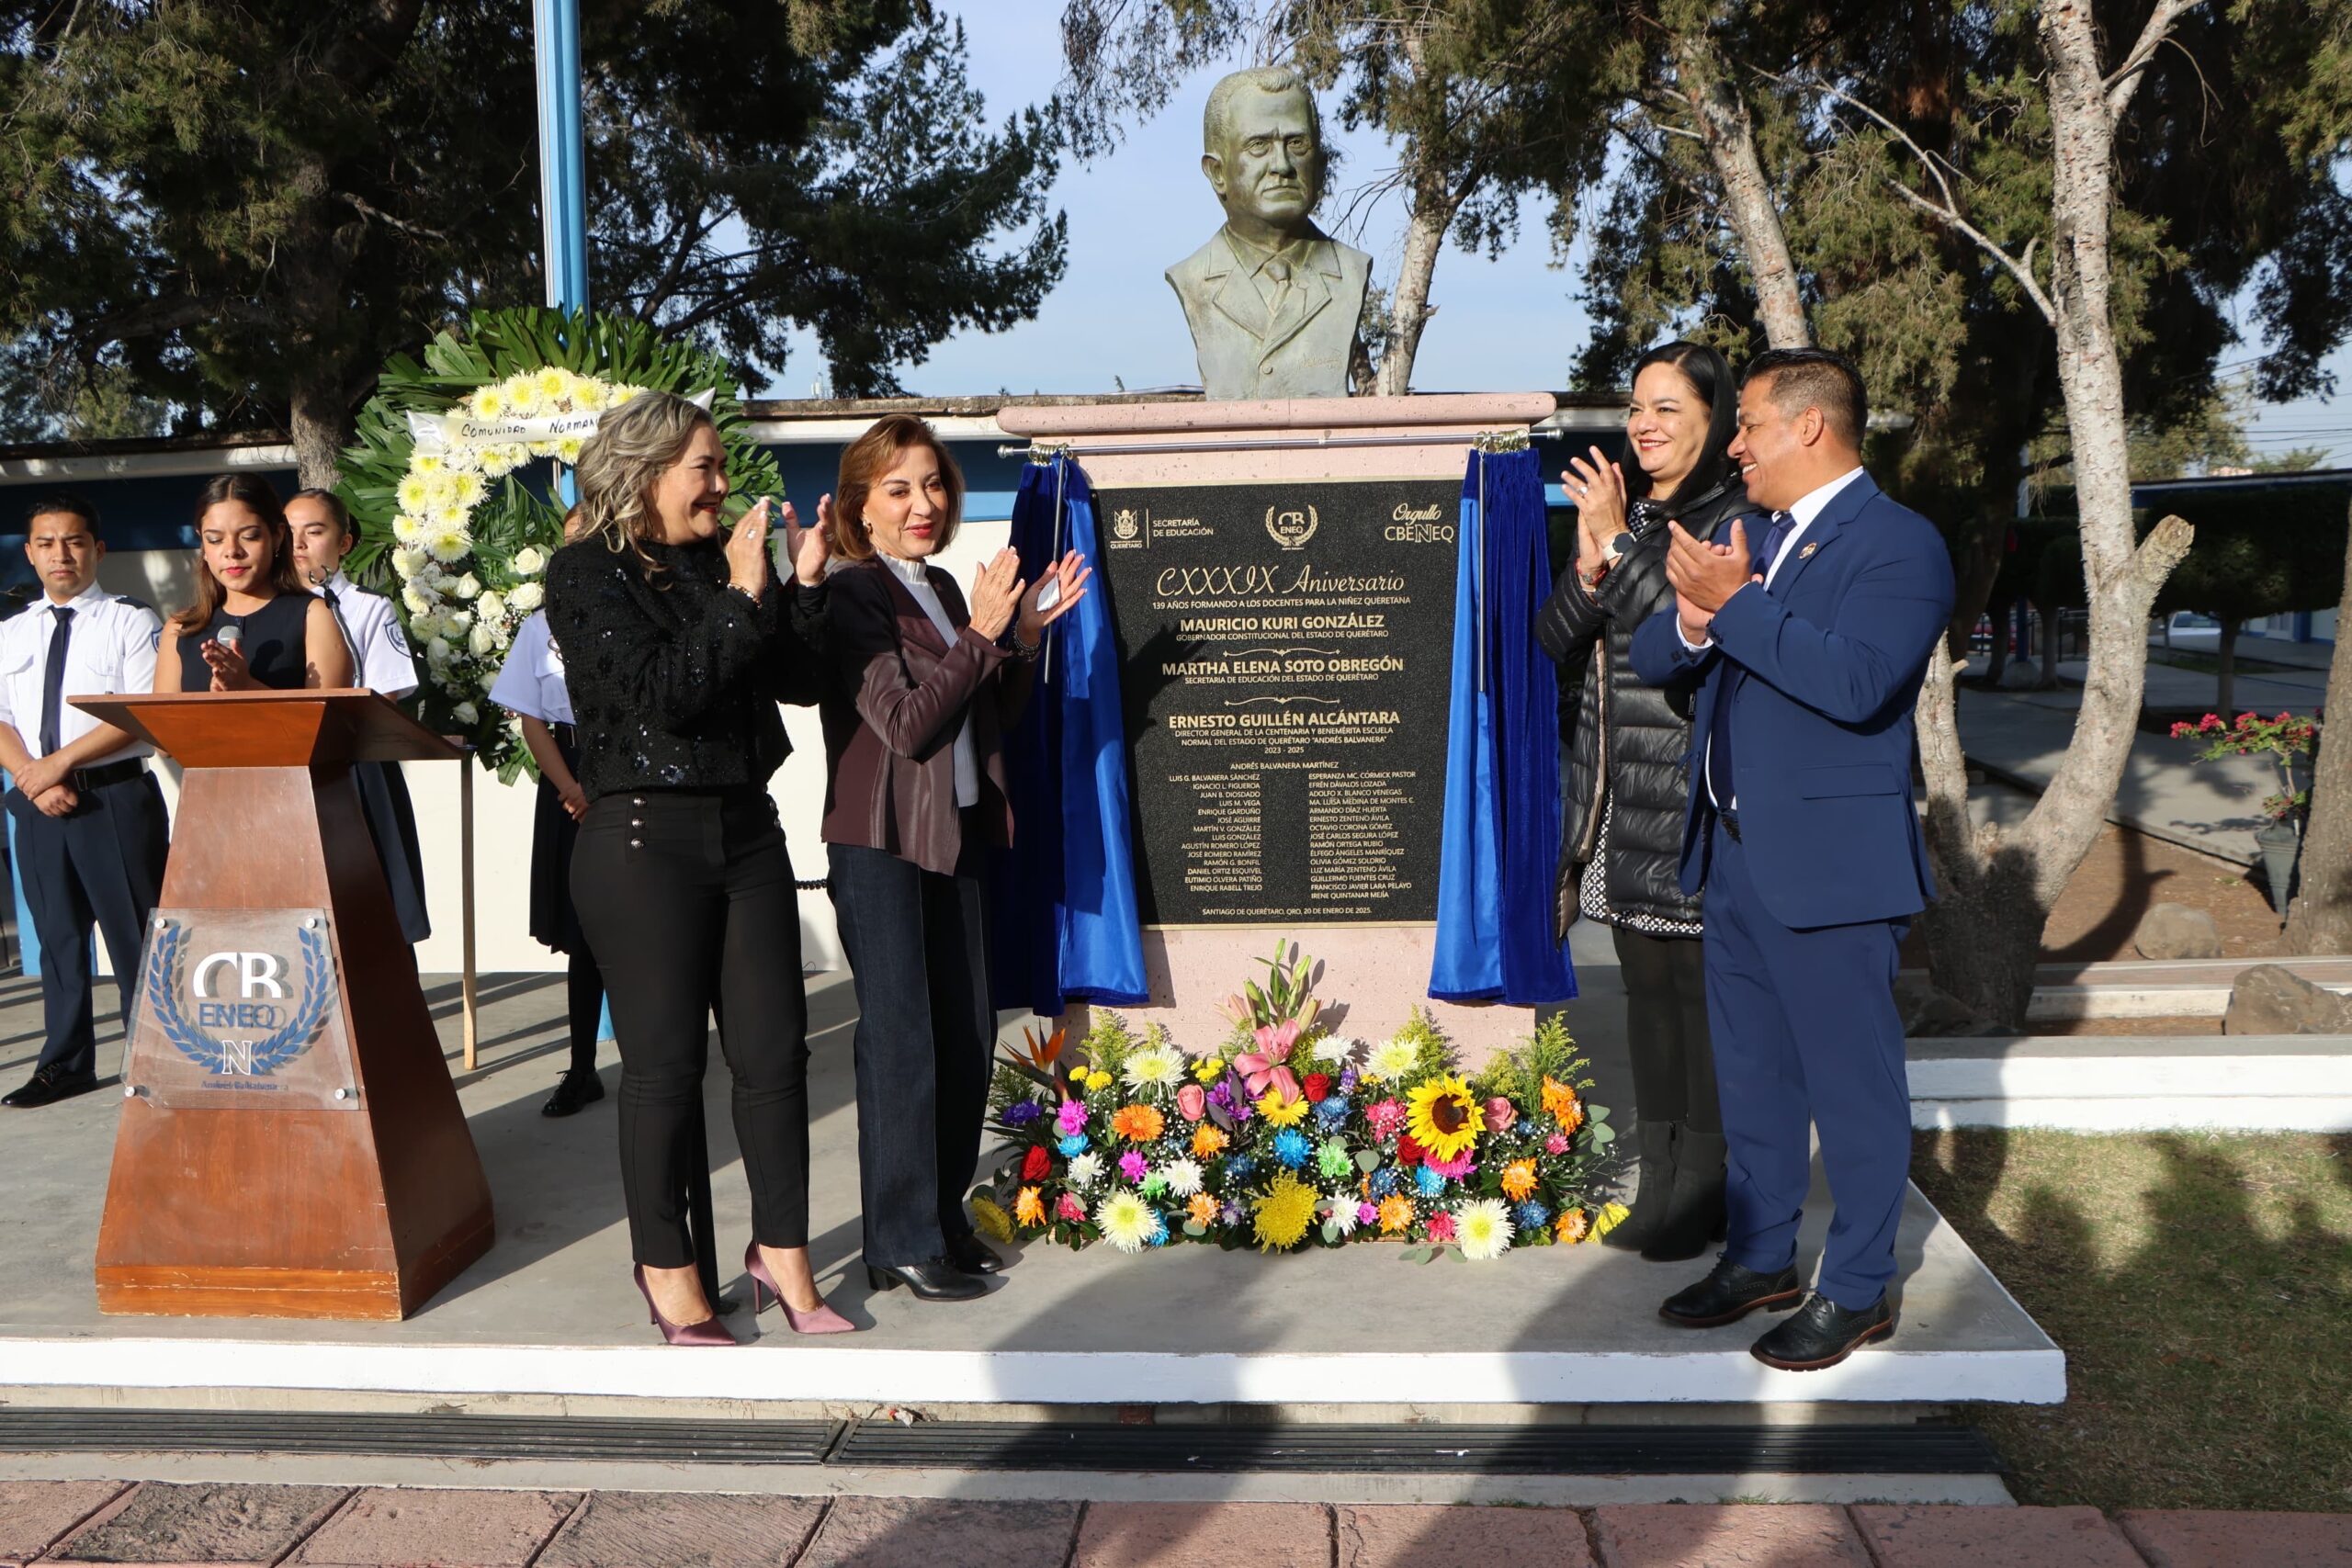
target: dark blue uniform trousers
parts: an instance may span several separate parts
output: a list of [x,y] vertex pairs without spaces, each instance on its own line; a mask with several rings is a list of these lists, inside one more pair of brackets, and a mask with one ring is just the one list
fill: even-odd
[[1765,911],[1742,847],[1714,823],[1705,893],[1705,976],[1727,1156],[1728,1259],[1746,1268],[1773,1272],[1792,1264],[1810,1176],[1809,1124],[1816,1129],[1835,1208],[1815,1289],[1840,1307],[1859,1311],[1875,1305],[1894,1275],[1894,1240],[1907,1187],[1912,1136],[1904,1035],[1892,991],[1905,920],[1881,920],[1807,930],[1784,927]]
[[149,920],[159,898],[168,846],[168,820],[160,788],[151,772],[82,793],[76,811],[63,818],[49,818],[17,790],[9,790],[6,803],[17,821],[16,847],[27,901],[41,947],[46,1042],[38,1064],[77,1074],[96,1071],[94,1010],[89,937],[94,922],[107,942],[127,1026]]

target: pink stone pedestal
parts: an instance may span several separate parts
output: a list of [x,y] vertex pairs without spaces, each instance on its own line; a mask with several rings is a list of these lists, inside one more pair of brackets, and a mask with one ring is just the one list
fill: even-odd
[[[1523,432],[1557,410],[1548,392],[1316,400],[1006,408],[997,417],[1012,434],[1069,448],[1097,489],[1275,480],[1460,478],[1472,438],[1483,432]],[[1531,1009],[1435,1003],[1426,996],[1435,940],[1432,924],[1146,927],[1142,942],[1152,1000],[1149,1006],[1121,1010],[1136,1026],[1160,1022],[1180,1045],[1203,1054],[1218,1046],[1230,1029],[1213,1004],[1263,971],[1261,961],[1286,938],[1323,963],[1316,992],[1347,1009],[1332,1024],[1339,1032],[1377,1042],[1397,1030],[1417,1004],[1427,1008],[1473,1066],[1532,1029]],[[1369,437],[1459,435],[1459,443],[1357,445]],[[1329,446],[1237,447],[1234,443],[1271,440],[1347,441]],[[1100,448],[1146,444],[1198,449],[1125,454]],[[1087,1009],[1074,1005],[1069,1021],[1075,1034],[1088,1027]],[[1435,835],[1441,823],[1433,812],[1422,829]]]

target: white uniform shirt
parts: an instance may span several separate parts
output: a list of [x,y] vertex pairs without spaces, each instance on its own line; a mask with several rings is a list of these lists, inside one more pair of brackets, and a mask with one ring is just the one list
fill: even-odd
[[[67,605],[74,612],[68,640],[59,723],[61,747],[89,734],[100,722],[67,700],[78,695],[148,694],[153,688],[163,620],[152,607],[107,592],[94,584]],[[48,653],[56,624],[51,603],[45,595],[0,624],[0,721],[15,726],[29,755],[43,756],[40,736]],[[153,754],[153,748],[140,740],[83,763],[89,768]]]
[[[928,581],[926,566],[921,561],[907,561],[881,553],[880,558],[910,592],[951,649],[960,634],[945,612],[942,600]],[[953,763],[957,806],[964,808],[977,805],[978,800],[978,779],[973,719],[967,705],[965,719],[954,744]]]
[[490,700],[514,713],[549,724],[571,724],[573,719],[560,652],[552,639],[545,610],[535,611],[517,627],[508,654],[489,694]]
[[398,701],[413,693],[419,683],[414,662],[390,599],[358,588],[339,570],[323,589],[312,589],[317,594],[332,589],[336,598],[334,609],[354,658],[354,683]]

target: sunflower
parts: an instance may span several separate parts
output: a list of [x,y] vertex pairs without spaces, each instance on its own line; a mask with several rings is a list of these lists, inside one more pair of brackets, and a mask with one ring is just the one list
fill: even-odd
[[1447,1161],[1470,1150],[1483,1128],[1483,1111],[1471,1096],[1462,1077],[1451,1075],[1429,1080],[1409,1091],[1408,1127],[1410,1135],[1422,1148]]
[[1191,1144],[1192,1152],[1196,1157],[1206,1158],[1220,1153],[1227,1145],[1228,1141],[1227,1134],[1218,1127],[1204,1123],[1195,1128]]
[[1514,1225],[1502,1201],[1494,1199],[1481,1199],[1463,1204],[1455,1211],[1457,1240],[1465,1259],[1483,1260],[1498,1258],[1510,1247],[1515,1233]]
[[1401,1194],[1393,1194],[1381,1201],[1378,1206],[1378,1219],[1382,1234],[1402,1234],[1409,1231],[1415,1217],[1415,1210],[1412,1201]]
[[1254,1102],[1258,1111],[1265,1117],[1270,1125],[1278,1129],[1294,1127],[1310,1113],[1312,1107],[1303,1095],[1285,1100],[1279,1088],[1271,1088]]
[[1295,1247],[1304,1238],[1319,1200],[1317,1190],[1284,1171],[1277,1176],[1264,1195],[1253,1202],[1256,1235],[1261,1251],[1282,1250]]
[[1012,1223],[1003,1209],[989,1197],[975,1196],[968,1201],[976,1230],[994,1240],[1009,1243],[1014,1239]]
[[1114,1112],[1111,1120],[1111,1127],[1114,1134],[1133,1143],[1147,1143],[1158,1139],[1164,1130],[1165,1121],[1162,1112],[1151,1106],[1138,1102],[1125,1105]]
[[1569,1209],[1562,1212],[1555,1221],[1555,1235],[1560,1242],[1572,1244],[1583,1241],[1590,1229],[1589,1220],[1583,1209]]
[[1155,1229],[1155,1214],[1149,1204],[1130,1190],[1115,1189],[1098,1206],[1094,1217],[1104,1240],[1117,1249],[1131,1253],[1139,1252],[1148,1242]]
[[1020,1224],[1034,1227],[1045,1224],[1046,1213],[1040,1190],[1035,1185],[1021,1188],[1016,1197],[1015,1216]]
[[1563,1133],[1573,1134],[1580,1126],[1584,1119],[1583,1108],[1574,1089],[1546,1076],[1541,1085],[1541,1100],[1544,1111],[1555,1118]]
[[1530,1196],[1536,1185],[1536,1162],[1532,1158],[1521,1158],[1509,1163],[1501,1172],[1500,1183],[1505,1195],[1514,1202],[1524,1200]]

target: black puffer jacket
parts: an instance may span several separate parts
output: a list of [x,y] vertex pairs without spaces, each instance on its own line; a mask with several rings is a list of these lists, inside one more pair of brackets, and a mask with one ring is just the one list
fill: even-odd
[[1703,540],[1743,515],[1752,548],[1769,526],[1766,514],[1748,502],[1737,475],[1645,525],[1635,518],[1637,539],[1588,594],[1570,564],[1537,618],[1537,637],[1564,669],[1589,662],[1572,735],[1555,920],[1561,936],[1578,915],[1578,880],[1600,839],[1604,809],[1610,811],[1604,874],[1608,905],[1618,914],[1696,922],[1701,901],[1680,890],[1679,865],[1689,786],[1688,767],[1695,679],[1662,689],[1645,684],[1631,670],[1630,647],[1634,628],[1675,599],[1666,576],[1667,515]]

